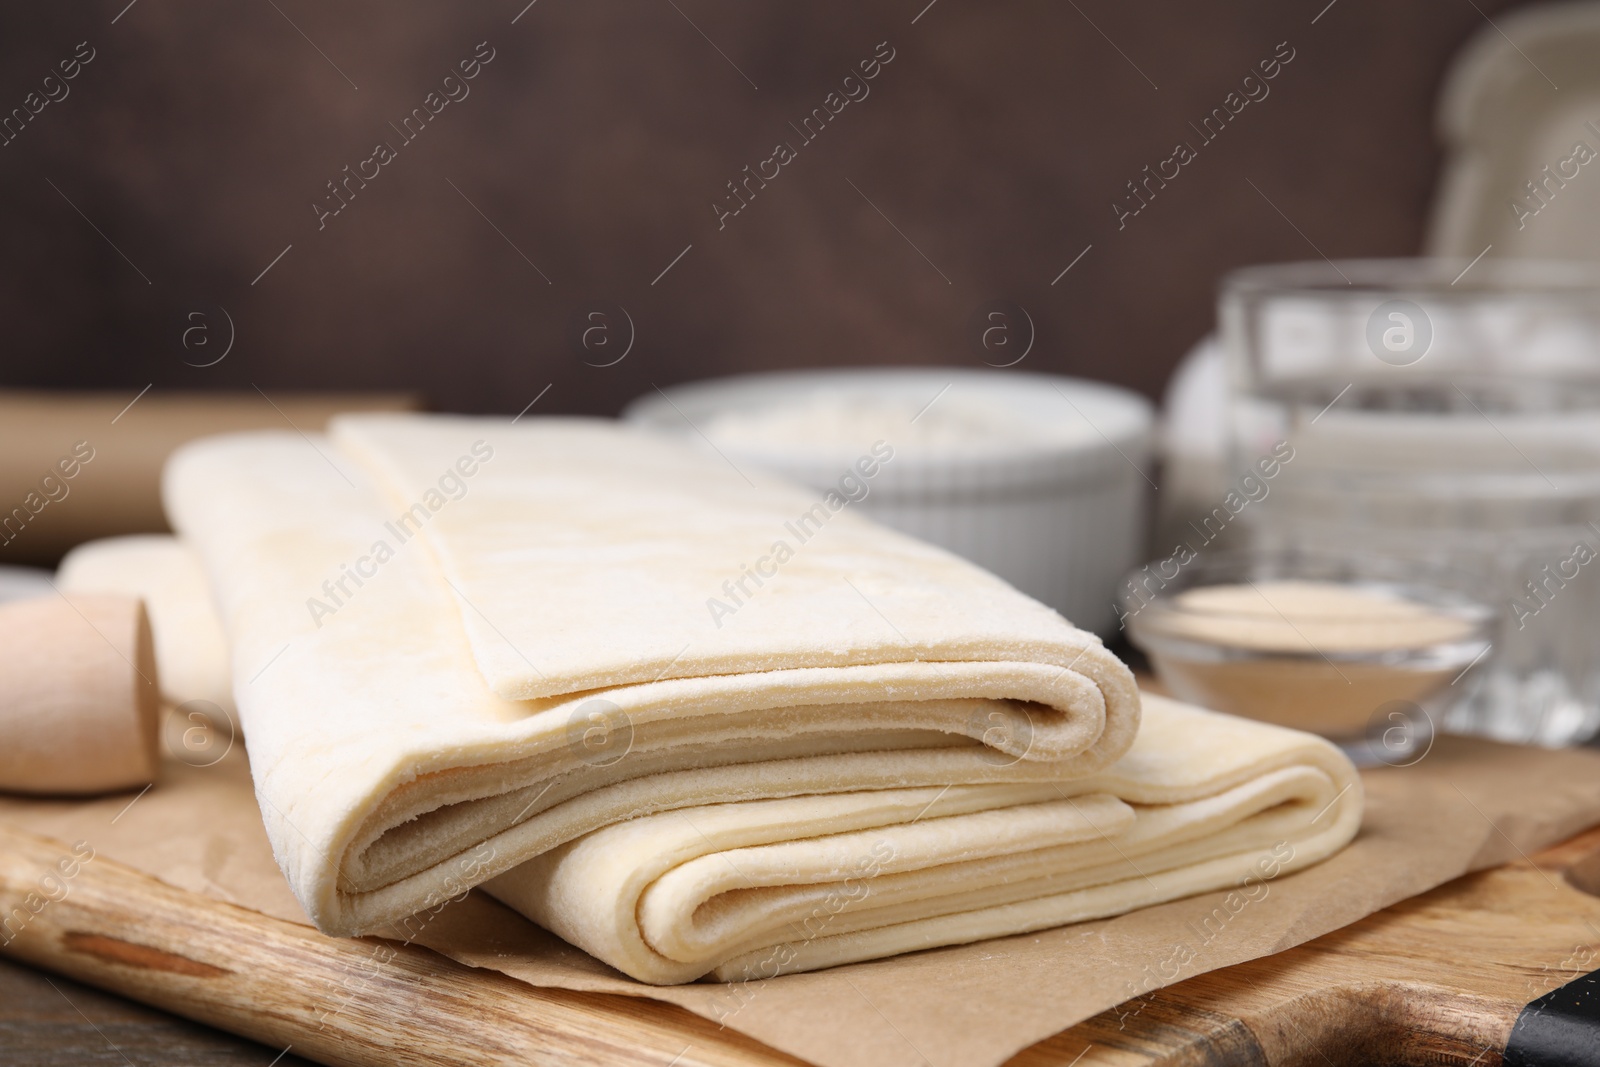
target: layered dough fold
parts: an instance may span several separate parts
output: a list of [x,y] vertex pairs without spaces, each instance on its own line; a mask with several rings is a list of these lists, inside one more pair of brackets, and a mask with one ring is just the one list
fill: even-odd
[[[329,438],[288,433],[218,437],[187,446],[170,460],[164,488],[171,521],[200,557],[230,644],[234,693],[269,838],[292,888],[319,929],[341,935],[373,931],[534,859],[583,855],[596,832],[626,831],[666,812],[693,810],[767,826],[774,803],[798,806],[790,862],[811,871],[807,841],[856,810],[904,810],[908,795],[976,805],[964,816],[1045,827],[1059,782],[1082,782],[1127,753],[1139,728],[1139,701],[1130,672],[1094,638],[967,562],[854,517],[843,497],[824,499],[602,420],[356,416],[335,421]],[[676,952],[699,962],[648,968],[554,911],[541,921],[644,981],[687,981],[770,935],[771,921],[729,917],[731,936],[684,928]],[[670,928],[676,899],[699,883],[689,875],[670,878],[643,914]],[[491,890],[539,919],[538,893],[520,870]],[[937,867],[939,835],[902,846]],[[595,915],[628,907],[616,893],[587,903]],[[1076,803],[1111,818],[1110,796]],[[901,834],[950,823],[911,820]],[[699,907],[725,907],[726,889]],[[810,804],[833,805],[812,824]],[[630,852],[602,847],[613,863]]]
[[1104,772],[1075,780],[858,792],[684,808],[615,824],[538,857],[486,885],[488,892],[636,979],[667,985],[701,977],[745,981],[1099,918],[1212,889],[1234,888],[1239,901],[1259,900],[1267,880],[1323,859],[1353,838],[1361,818],[1361,789],[1353,767],[1331,744],[1305,734],[1145,697],[1145,725],[1129,754]]

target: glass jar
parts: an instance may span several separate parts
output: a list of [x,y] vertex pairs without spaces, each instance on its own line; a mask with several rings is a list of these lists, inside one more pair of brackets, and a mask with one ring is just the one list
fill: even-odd
[[1269,498],[1244,510],[1240,527],[1258,550],[1349,551],[1452,566],[1476,575],[1476,593],[1500,611],[1499,639],[1469,693],[1445,721],[1446,728],[1550,745],[1582,742],[1600,730],[1600,274],[1584,264],[1394,260],[1289,264],[1245,269],[1223,280],[1221,315],[1229,366],[1233,467],[1244,472],[1272,449],[1283,464]]

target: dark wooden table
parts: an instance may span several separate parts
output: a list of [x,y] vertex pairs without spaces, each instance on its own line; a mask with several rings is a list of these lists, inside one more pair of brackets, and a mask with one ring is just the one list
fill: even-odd
[[307,1067],[307,1061],[281,1049],[270,1048],[2,958],[0,958],[0,1064],[10,1067],[200,1067]]

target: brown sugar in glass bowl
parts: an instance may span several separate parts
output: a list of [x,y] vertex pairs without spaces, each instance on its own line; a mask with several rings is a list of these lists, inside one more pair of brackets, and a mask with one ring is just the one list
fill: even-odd
[[1147,654],[1159,679],[1179,698],[1220,711],[1321,734],[1341,744],[1359,762],[1397,762],[1426,740],[1444,710],[1468,691],[1473,673],[1491,649],[1494,612],[1461,588],[1459,576],[1420,563],[1355,557],[1223,553],[1192,559],[1169,579],[1154,567],[1136,572],[1124,582],[1120,597],[1123,622],[1133,642]]

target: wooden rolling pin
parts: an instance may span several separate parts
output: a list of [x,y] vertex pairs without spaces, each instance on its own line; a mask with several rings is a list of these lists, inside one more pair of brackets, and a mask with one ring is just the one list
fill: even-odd
[[72,546],[100,537],[167,530],[159,493],[160,474],[167,456],[184,442],[212,434],[260,429],[319,433],[331,416],[342,411],[417,410],[418,397],[404,394],[306,394],[266,391],[183,393],[159,384],[144,394],[135,387],[113,393],[0,389],[0,520],[0,543],[6,563],[52,565]]
[[90,794],[140,786],[154,781],[158,765],[158,687],[151,631],[142,600],[120,596],[61,594],[0,604],[0,766],[0,791],[40,794]]

